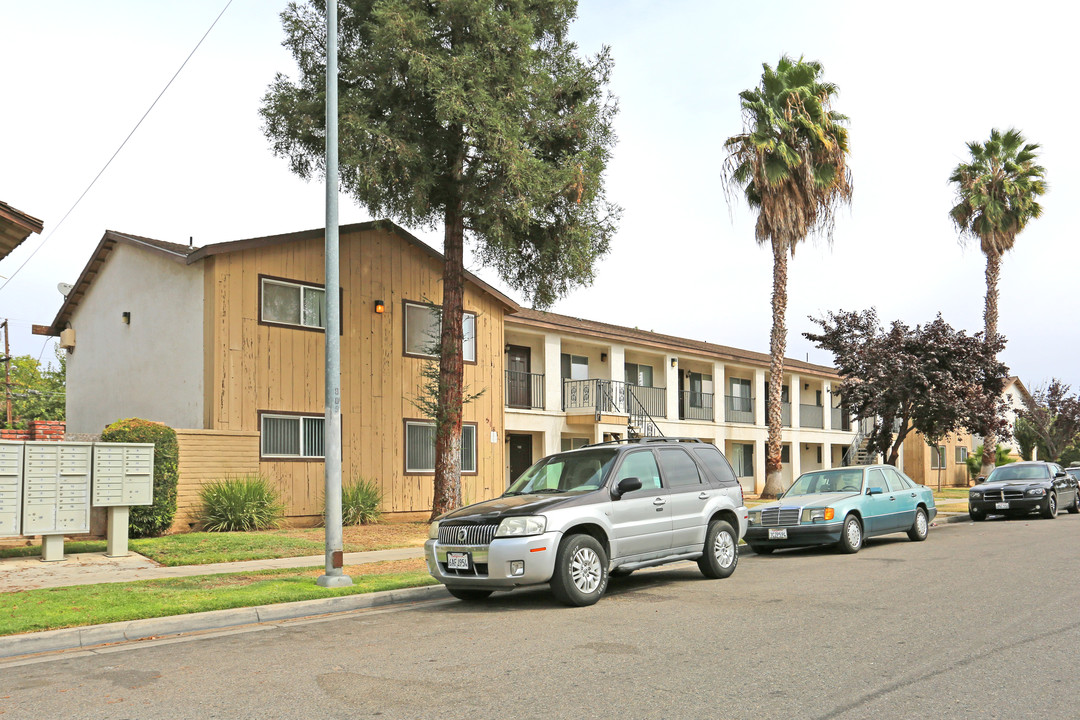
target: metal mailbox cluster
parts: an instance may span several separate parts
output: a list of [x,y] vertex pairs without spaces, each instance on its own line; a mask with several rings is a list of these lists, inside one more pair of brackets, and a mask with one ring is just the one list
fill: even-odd
[[152,504],[153,444],[129,443],[88,443],[33,441],[20,442],[0,441],[0,537],[24,535],[61,535],[90,532],[90,507],[114,507]]

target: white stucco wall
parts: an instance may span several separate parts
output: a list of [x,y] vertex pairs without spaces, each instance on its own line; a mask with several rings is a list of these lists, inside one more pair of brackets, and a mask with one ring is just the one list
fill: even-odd
[[[183,265],[154,252],[117,243],[72,316],[71,324],[76,334],[76,347],[68,356],[66,399],[68,433],[99,433],[108,424],[120,418],[138,417],[161,422],[176,428],[202,429],[203,425],[203,264]],[[131,313],[130,326],[121,320],[124,311]]]

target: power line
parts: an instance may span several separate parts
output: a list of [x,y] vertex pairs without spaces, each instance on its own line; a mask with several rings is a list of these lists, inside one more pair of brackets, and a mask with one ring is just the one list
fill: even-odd
[[117,149],[75,202],[56,225],[15,271],[0,286],[0,291],[3,290],[60,228],[68,217],[75,209],[131,138],[198,49],[231,4],[233,0],[227,0],[225,6],[178,69]]

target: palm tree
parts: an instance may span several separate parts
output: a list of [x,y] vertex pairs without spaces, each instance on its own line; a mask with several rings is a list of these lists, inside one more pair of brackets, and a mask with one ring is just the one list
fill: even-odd
[[830,109],[832,98],[838,91],[836,85],[822,81],[822,64],[783,56],[774,70],[764,63],[760,86],[740,93],[744,132],[726,139],[728,155],[721,175],[729,204],[740,191],[751,209],[757,211],[755,238],[759,244],[772,246],[773,276],[770,382],[768,388],[768,439],[765,483],[761,497],[774,498],[784,489],[781,480],[781,394],[786,337],[787,265],[789,254],[793,256],[797,245],[812,233],[819,233],[831,242],[835,211],[841,203],[850,203],[852,191],[851,176],[845,160],[848,152],[846,117]]
[[[1002,133],[994,128],[986,144],[969,142],[970,160],[957,165],[949,180],[956,185],[957,203],[950,211],[950,216],[959,229],[961,240],[977,239],[986,258],[986,291],[984,317],[985,339],[989,341],[997,335],[998,307],[998,283],[1001,259],[1004,253],[1012,248],[1016,237],[1029,221],[1040,216],[1043,210],[1036,200],[1046,192],[1045,169],[1037,163],[1038,144],[1027,143],[1019,131],[1014,128]],[[983,460],[982,475],[988,475],[994,468],[993,458],[988,455]],[[984,445],[995,448],[997,439],[993,430],[984,437]]]

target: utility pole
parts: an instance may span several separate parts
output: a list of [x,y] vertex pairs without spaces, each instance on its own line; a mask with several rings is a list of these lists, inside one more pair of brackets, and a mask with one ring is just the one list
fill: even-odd
[[5,365],[5,388],[6,410],[6,426],[10,428],[12,425],[12,406],[10,380],[10,365],[9,336],[8,319],[4,319],[0,326],[4,331],[4,356],[3,360]]
[[354,583],[343,571],[342,507],[342,470],[340,360],[340,305],[338,195],[338,123],[337,0],[330,0],[326,3],[327,11],[326,122],[326,208],[325,235],[325,411],[324,434],[325,500],[325,573],[317,579],[317,585],[324,587],[349,587]]

